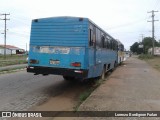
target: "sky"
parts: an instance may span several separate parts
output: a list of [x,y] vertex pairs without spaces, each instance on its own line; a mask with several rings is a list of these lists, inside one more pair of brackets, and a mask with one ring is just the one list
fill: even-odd
[[[7,15],[8,20],[7,21],[7,44],[16,46],[25,49],[29,49],[30,34],[31,24],[32,19],[43,18],[48,17],[67,16],[86,17],[90,19],[109,34],[116,39],[120,40],[124,45],[127,51],[129,50],[131,45],[135,42],[141,42],[143,37],[152,37],[152,23],[147,21],[152,21],[151,13],[147,13],[152,10],[159,11],[159,12],[155,12],[155,20],[159,20],[155,22],[155,39],[160,40],[160,0],[0,0],[0,14],[8,13],[11,15]],[[0,44],[4,44],[4,20],[0,20]],[[0,19],[4,19],[4,15],[0,15]]]

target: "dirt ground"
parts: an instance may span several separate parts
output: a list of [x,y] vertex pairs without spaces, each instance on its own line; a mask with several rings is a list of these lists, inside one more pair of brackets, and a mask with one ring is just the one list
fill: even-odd
[[[75,82],[72,81],[68,81],[70,84],[68,88],[64,91],[63,92],[56,95],[51,96],[50,98],[43,102],[38,104],[38,105],[31,108],[27,111],[74,111],[78,104],[79,104],[80,100],[79,96],[87,90],[94,87],[95,83],[95,79],[92,81],[87,81],[83,82],[79,81]],[[48,117],[44,117],[42,118],[24,118],[22,119],[25,120],[57,120],[63,120],[64,118],[64,117],[59,117],[54,118]],[[21,120],[22,118],[12,118],[9,120]],[[65,119],[65,120],[69,120],[72,118],[69,118],[65,117]],[[50,94],[52,94],[51,92]],[[53,92],[54,94],[54,91]]]
[[[70,87],[69,87],[64,91],[56,95],[51,96],[50,98],[45,101],[44,101],[29,109],[27,110],[30,111],[75,111],[76,108],[80,101],[80,95],[81,95],[85,92],[91,89],[95,88],[96,84],[97,78],[93,79],[91,79],[83,82],[81,81],[74,82],[72,81],[67,81]],[[63,119],[68,120],[74,119],[74,117],[70,118],[71,117],[54,117],[56,118],[48,117],[44,117],[42,118],[11,118],[8,120],[19,120],[23,119],[24,120],[65,120]],[[112,73],[110,72],[105,76],[108,76]],[[52,91],[53,93],[54,95],[54,91]],[[51,92],[50,94],[52,94]]]
[[152,59],[149,59],[145,61],[151,65],[151,66],[159,71],[160,71],[160,56],[157,56]]
[[[160,96],[159,92],[160,88],[160,72],[153,68],[148,64],[145,61],[137,59],[137,57],[132,57],[125,61],[122,67],[117,68],[105,83],[103,84],[91,94],[87,100],[82,103],[79,109],[79,110],[83,111],[159,111],[160,109]],[[105,120],[142,120],[140,119],[147,120],[159,120],[160,118],[156,117],[144,118],[135,117],[129,118],[125,117],[114,118],[116,117],[104,118],[89,118],[88,116],[87,120],[100,120],[98,119]],[[82,120],[87,118],[79,118],[79,120]]]

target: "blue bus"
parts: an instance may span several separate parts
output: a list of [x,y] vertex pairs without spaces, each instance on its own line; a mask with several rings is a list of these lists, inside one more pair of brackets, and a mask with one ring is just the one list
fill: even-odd
[[92,78],[100,76],[103,80],[106,72],[115,68],[118,62],[118,41],[117,41],[88,18],[76,17],[70,17],[55,17],[35,19],[32,22],[30,40],[30,47],[29,54],[27,71],[35,74],[36,75],[41,74],[46,75],[50,74],[61,75],[67,80],[74,79],[83,79]]
[[121,64],[124,60],[125,59],[124,54],[124,45],[118,40],[117,39],[118,43],[118,64]]

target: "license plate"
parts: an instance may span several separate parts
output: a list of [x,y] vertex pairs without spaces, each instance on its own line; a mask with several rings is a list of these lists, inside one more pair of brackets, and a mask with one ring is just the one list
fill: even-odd
[[50,64],[59,64],[61,62],[58,60],[50,60]]

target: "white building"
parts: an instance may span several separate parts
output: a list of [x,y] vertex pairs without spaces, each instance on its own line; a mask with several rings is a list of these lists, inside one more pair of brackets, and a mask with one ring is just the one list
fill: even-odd
[[[160,55],[160,47],[154,47],[154,55]],[[148,48],[148,53],[151,54],[152,54],[152,48],[150,48],[149,50]]]
[[[8,45],[6,45],[6,55],[19,54],[24,53],[24,49],[19,48],[14,46]],[[5,49],[4,45],[0,45],[0,55],[4,55],[4,51]]]

